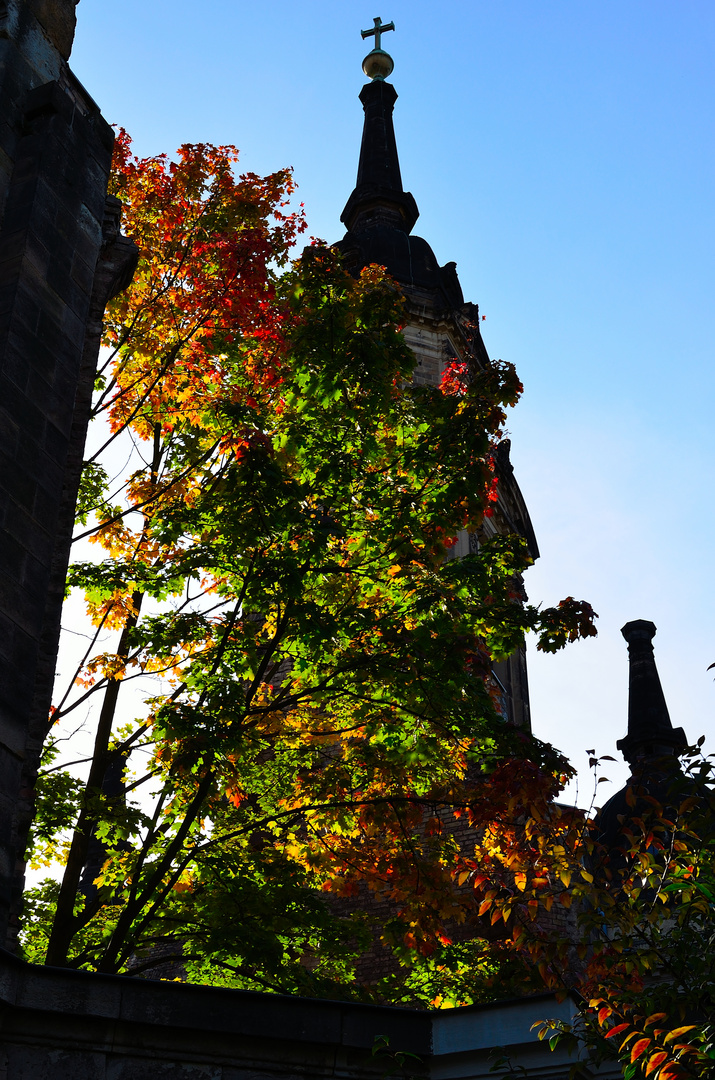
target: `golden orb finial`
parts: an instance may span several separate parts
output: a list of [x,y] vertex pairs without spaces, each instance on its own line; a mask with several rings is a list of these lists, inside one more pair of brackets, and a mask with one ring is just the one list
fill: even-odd
[[375,17],[374,22],[374,28],[367,30],[362,30],[361,35],[363,39],[373,35],[375,39],[375,47],[364,59],[362,65],[363,72],[373,81],[381,81],[387,78],[393,70],[394,64],[392,57],[386,51],[381,48],[381,37],[384,32],[395,30],[394,21],[384,25],[380,17]]

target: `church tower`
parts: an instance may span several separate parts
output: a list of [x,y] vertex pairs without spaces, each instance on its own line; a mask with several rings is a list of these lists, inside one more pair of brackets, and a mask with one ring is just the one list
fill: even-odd
[[[348,231],[335,247],[342,253],[346,267],[354,275],[371,262],[383,265],[401,286],[406,302],[408,317],[403,336],[418,358],[414,378],[420,384],[438,385],[446,365],[458,359],[483,368],[490,362],[479,328],[478,305],[464,301],[454,261],[440,266],[428,242],[411,232],[420,214],[414,196],[403,189],[393,122],[393,108],[398,95],[392,84],[386,81],[393,69],[393,59],[381,47],[381,34],[394,29],[394,23],[384,24],[376,17],[373,29],[362,31],[362,37],[375,36],[375,47],[363,60],[363,71],[370,80],[359,93],[365,114],[356,185],[340,217]],[[530,518],[509,459],[509,441],[503,441],[496,452],[499,497],[492,517],[485,520],[480,535],[461,532],[453,556],[460,557],[477,551],[480,542],[497,533],[517,533],[525,539],[532,559],[538,558],[538,548]],[[525,652],[522,648],[507,661],[494,665],[494,676],[501,690],[503,712],[512,724],[531,728]]]

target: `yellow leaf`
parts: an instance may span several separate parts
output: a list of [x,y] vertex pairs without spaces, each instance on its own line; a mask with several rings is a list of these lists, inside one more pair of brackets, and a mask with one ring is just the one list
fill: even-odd
[[667,1043],[673,1039],[678,1038],[683,1034],[694,1029],[697,1025],[689,1025],[687,1026],[683,1026],[672,1030],[664,1037],[663,1042]]

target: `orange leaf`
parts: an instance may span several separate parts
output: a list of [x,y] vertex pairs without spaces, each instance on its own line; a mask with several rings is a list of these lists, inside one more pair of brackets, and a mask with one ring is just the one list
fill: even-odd
[[630,1057],[631,1063],[641,1056],[652,1042],[651,1038],[645,1037],[647,1038],[642,1038],[636,1041],[632,1048]]
[[667,1059],[668,1055],[667,1051],[658,1051],[649,1058],[645,1072],[645,1076],[648,1077],[653,1072]]
[[681,1066],[676,1063],[668,1063],[663,1067],[658,1076],[658,1080],[680,1080],[688,1075],[686,1072]]
[[668,1014],[663,1012],[659,1012],[649,1016],[645,1021],[644,1026],[646,1028],[652,1024],[659,1020],[667,1020]]
[[611,1029],[606,1033],[605,1038],[609,1039],[619,1034],[628,1029],[630,1025],[627,1023],[624,1023],[617,1025]]

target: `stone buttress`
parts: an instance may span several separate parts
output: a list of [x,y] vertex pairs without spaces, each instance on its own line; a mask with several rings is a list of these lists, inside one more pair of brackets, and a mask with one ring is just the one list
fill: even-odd
[[96,105],[67,67],[75,26],[75,0],[0,0],[0,943],[14,944],[24,871],[23,855],[33,807],[33,792],[40,751],[47,732],[65,578],[104,308],[107,300],[130,281],[136,261],[136,248],[119,233],[120,203],[106,194],[114,137]]

